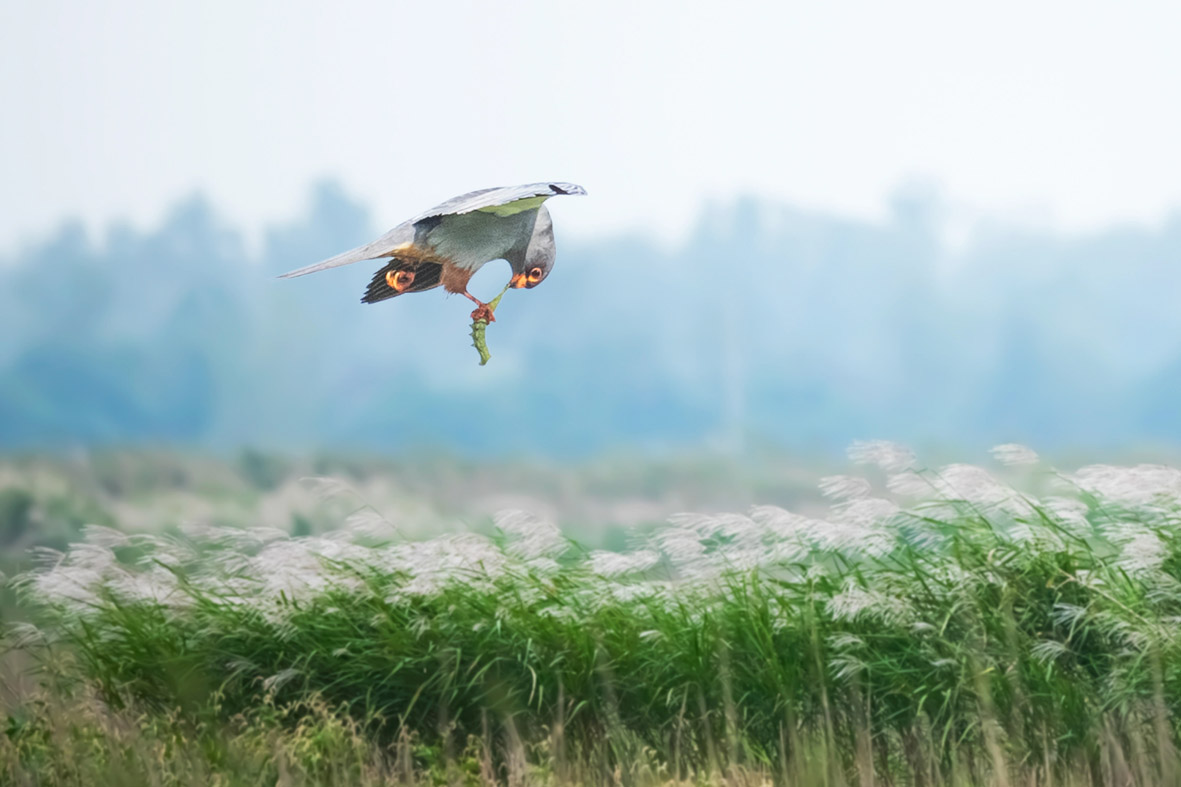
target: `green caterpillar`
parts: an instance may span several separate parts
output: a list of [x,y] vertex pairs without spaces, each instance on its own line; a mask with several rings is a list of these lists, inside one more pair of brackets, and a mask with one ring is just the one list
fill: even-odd
[[[471,328],[472,346],[476,348],[480,356],[480,365],[483,366],[490,360],[491,356],[487,346],[485,333],[489,321],[482,319],[472,321]],[[510,285],[506,285],[500,294],[494,299],[487,304],[490,311],[494,312],[504,293],[509,289]]]
[[486,342],[485,332],[488,324],[486,320],[481,319],[473,321],[471,328],[471,336],[473,341],[473,345],[477,350],[480,356],[480,366],[485,365],[491,357]]

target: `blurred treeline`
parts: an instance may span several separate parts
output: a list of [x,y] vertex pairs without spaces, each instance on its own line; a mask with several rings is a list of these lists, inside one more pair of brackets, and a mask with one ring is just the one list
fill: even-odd
[[[1174,406],[1181,381],[1181,215],[1157,227],[1127,227],[1074,236],[1004,226],[980,227],[952,250],[942,239],[942,202],[919,189],[899,194],[886,221],[869,223],[744,200],[708,208],[690,238],[670,249],[641,236],[572,240],[563,234],[562,213],[578,209],[574,201],[555,207],[560,260],[552,277],[534,292],[508,294],[489,333],[493,362],[480,369],[467,335],[469,302],[437,291],[374,306],[358,303],[374,267],[368,263],[288,282],[273,276],[369,240],[399,218],[374,216],[333,183],[315,187],[306,213],[267,231],[257,249],[200,197],[181,203],[154,229],[113,226],[96,238],[73,223],[0,261],[0,445],[12,449],[159,442],[219,449],[258,444],[282,451],[327,446],[390,452],[430,446],[466,454],[586,455],[607,450],[694,447],[836,452],[854,438],[884,436],[919,445],[984,445],[1017,439],[1043,450],[1181,443],[1181,409]],[[474,288],[488,297],[508,278],[506,263],[482,271]]]

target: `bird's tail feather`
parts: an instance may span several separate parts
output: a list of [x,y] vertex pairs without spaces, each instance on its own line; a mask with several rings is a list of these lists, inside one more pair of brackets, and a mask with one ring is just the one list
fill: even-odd
[[[442,267],[441,263],[417,260],[408,260],[394,258],[384,267],[375,273],[362,299],[362,303],[376,303],[409,292],[416,292],[433,288],[441,284]],[[400,288],[392,285],[401,284]]]

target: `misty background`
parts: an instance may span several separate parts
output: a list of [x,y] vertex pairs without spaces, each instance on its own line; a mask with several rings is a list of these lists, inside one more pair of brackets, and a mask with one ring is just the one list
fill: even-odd
[[[628,455],[835,456],[854,438],[888,438],[966,458],[998,442],[1023,441],[1044,452],[1086,451],[1098,455],[1179,448],[1181,367],[1181,101],[1181,6],[1150,0],[1103,6],[1009,0],[952,6],[932,0],[814,4],[559,3],[273,2],[182,4],[50,1],[0,4],[0,188],[0,452],[131,446],[298,452],[361,450],[386,454],[561,458]],[[539,289],[506,294],[487,338],[494,357],[483,369],[469,343],[469,302],[434,291],[368,307],[358,301],[376,265],[364,263],[287,282],[274,276],[357,245],[441,200],[473,189],[550,179],[581,183],[589,197],[551,200],[558,246],[557,268]],[[477,275],[472,291],[487,300],[509,277],[502,261]]]
[[[434,448],[472,456],[518,454],[564,457],[625,450],[837,452],[855,438],[885,437],[917,445],[975,448],[1014,440],[1052,451],[1140,444],[1171,448],[1181,442],[1181,308],[1181,215],[1156,227],[1130,226],[1070,234],[1001,225],[981,228],[953,246],[944,236],[941,198],[935,189],[913,185],[892,195],[886,220],[874,223],[752,198],[703,206],[688,238],[669,246],[633,233],[569,240],[562,233],[563,217],[594,197],[553,201],[560,257],[553,275],[539,289],[508,293],[487,336],[494,358],[482,369],[468,338],[470,302],[435,290],[376,305],[358,303],[375,264],[363,263],[289,282],[273,276],[366,241],[391,226],[334,180],[311,187],[302,213],[266,229],[258,251],[248,251],[241,228],[198,195],[176,202],[160,225],[142,231],[121,223],[95,234],[70,221],[0,264],[0,441],[6,448],[158,443],[227,449],[256,446],[293,451],[327,447],[392,452]],[[509,277],[507,262],[484,268],[472,289],[489,298]]]

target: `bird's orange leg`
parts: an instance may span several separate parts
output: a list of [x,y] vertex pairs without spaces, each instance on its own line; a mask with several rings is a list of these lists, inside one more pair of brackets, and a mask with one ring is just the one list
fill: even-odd
[[477,304],[477,308],[472,312],[471,317],[472,321],[483,320],[488,323],[495,322],[495,318],[492,309],[487,305],[476,298],[465,290],[463,295]]

